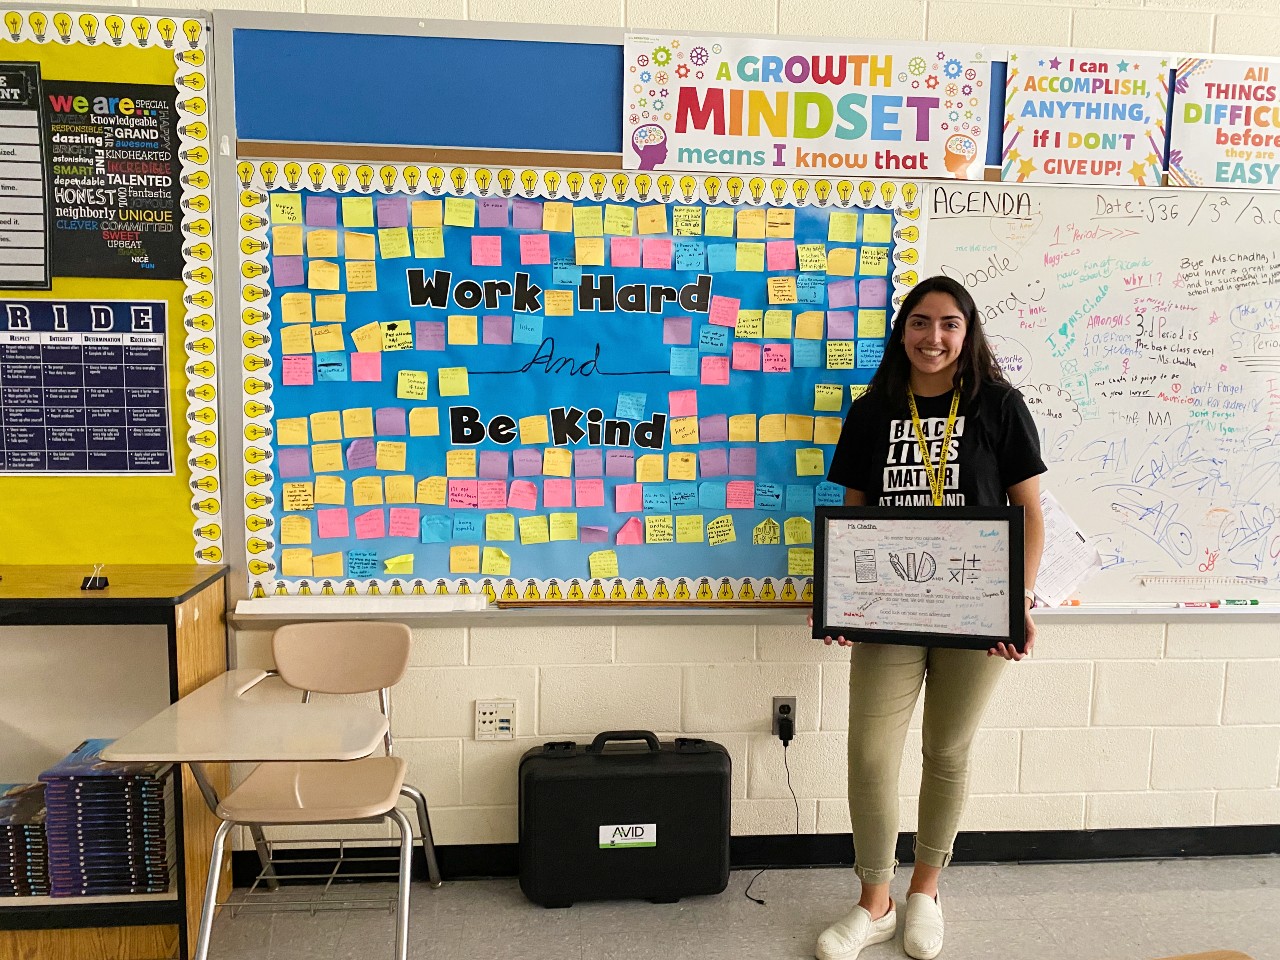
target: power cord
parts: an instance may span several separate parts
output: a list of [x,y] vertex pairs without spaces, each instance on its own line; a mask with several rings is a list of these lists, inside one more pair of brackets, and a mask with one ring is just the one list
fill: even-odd
[[[792,797],[795,809],[796,823],[795,835],[800,836],[800,815],[798,803],[791,781],[788,759],[788,747],[794,736],[794,720],[788,716],[783,716],[778,719],[778,736],[783,745],[783,759],[787,785]],[[753,885],[769,867],[765,866],[759,870],[749,883],[744,892],[744,896],[758,905],[766,906],[766,901],[762,898],[752,896],[750,892]]]

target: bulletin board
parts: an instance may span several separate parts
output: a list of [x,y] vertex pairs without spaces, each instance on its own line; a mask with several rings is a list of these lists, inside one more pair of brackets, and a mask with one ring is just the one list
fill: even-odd
[[221,495],[219,491],[213,231],[211,215],[208,52],[209,18],[197,13],[167,18],[128,11],[26,8],[5,12],[0,37],[0,174],[0,448],[0,563],[219,562],[222,558]]
[[920,233],[916,183],[630,174],[598,171],[330,163],[283,159],[240,163],[241,336],[245,394],[246,556],[253,594],[484,593],[494,600],[549,601],[800,602],[811,596],[813,508],[843,498],[824,478],[848,400],[865,386],[883,351],[892,304],[914,283]]

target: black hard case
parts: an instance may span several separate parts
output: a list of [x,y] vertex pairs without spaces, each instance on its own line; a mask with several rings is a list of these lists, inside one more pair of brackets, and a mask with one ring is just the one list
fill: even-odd
[[[521,889],[530,900],[547,907],[567,907],[578,901],[631,898],[671,903],[685,896],[720,893],[728,884],[731,799],[731,760],[722,744],[687,737],[661,743],[651,731],[614,731],[601,733],[585,749],[572,741],[549,743],[525,752],[519,764],[519,864]],[[656,845],[649,847],[601,848],[601,825],[656,824]]]

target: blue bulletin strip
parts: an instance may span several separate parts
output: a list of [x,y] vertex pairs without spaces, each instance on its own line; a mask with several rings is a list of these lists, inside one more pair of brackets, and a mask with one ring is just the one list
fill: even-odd
[[493,599],[543,600],[802,601],[811,593],[814,507],[842,502],[842,490],[824,479],[850,397],[866,384],[882,356],[892,307],[914,282],[920,241],[916,184],[665,176],[455,168],[383,167],[242,161],[242,328],[246,429],[247,560],[253,594],[486,593]]
[[0,472],[15,474],[137,474],[170,475],[174,472],[169,411],[166,323],[167,304],[163,301],[0,300]]

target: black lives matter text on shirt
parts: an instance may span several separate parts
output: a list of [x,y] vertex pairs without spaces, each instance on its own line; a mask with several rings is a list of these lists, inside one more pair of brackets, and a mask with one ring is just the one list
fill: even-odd
[[176,90],[169,85],[44,80],[43,89],[47,167],[53,218],[53,273],[58,276],[145,279],[178,279],[183,266],[180,224],[181,174],[176,127]]

